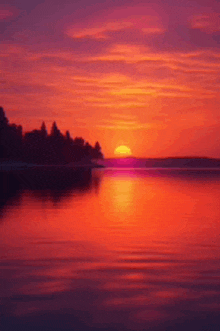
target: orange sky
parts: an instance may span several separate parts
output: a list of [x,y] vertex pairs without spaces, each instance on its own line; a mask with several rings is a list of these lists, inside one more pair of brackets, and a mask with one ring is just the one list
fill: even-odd
[[22,125],[25,131],[40,127],[44,119],[49,130],[54,119],[62,132],[69,129],[72,137],[81,136],[93,144],[98,140],[106,157],[113,157],[116,146],[127,145],[136,157],[150,157],[194,155],[216,157],[220,157],[220,111],[219,107],[220,95],[220,4],[216,1],[199,0],[191,2],[181,0],[164,2],[157,0],[153,3],[146,1],[117,1],[95,2],[90,0],[76,1],[72,4],[67,0],[61,2],[47,0],[43,3],[39,0],[30,1],[20,0],[16,8],[13,0],[0,6],[0,25],[3,31],[0,53],[2,75],[0,96],[1,103],[10,121]]

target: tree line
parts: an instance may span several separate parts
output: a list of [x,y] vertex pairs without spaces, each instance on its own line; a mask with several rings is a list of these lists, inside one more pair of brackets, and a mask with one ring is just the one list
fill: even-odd
[[64,134],[63,135],[57,126],[56,122],[53,122],[49,135],[45,124],[43,121],[40,129],[35,129],[29,132],[23,133],[22,125],[10,124],[5,114],[4,109],[0,106],[0,159],[6,159],[31,163],[40,164],[66,164],[72,162],[88,162],[94,159],[102,159],[103,156],[99,142],[95,143],[94,147],[87,142],[81,137],[72,138],[69,131]]

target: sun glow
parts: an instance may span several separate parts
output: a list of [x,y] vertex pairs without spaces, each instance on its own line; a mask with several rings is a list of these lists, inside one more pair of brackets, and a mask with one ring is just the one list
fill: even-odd
[[114,151],[114,154],[117,156],[128,156],[132,155],[131,149],[128,147],[124,145],[120,145],[122,146],[118,146]]

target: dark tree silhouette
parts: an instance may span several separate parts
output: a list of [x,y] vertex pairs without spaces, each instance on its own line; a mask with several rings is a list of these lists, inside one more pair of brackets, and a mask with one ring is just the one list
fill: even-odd
[[53,122],[50,135],[49,136],[49,146],[50,150],[49,150],[51,162],[54,164],[61,164],[65,163],[64,154],[63,156],[63,151],[65,143],[65,139],[64,137],[58,128],[56,122]]
[[9,124],[9,122],[6,116],[2,107],[0,107],[0,157],[3,158],[7,158],[15,160],[21,160],[22,158],[22,127],[15,124]]
[[90,162],[92,159],[103,158],[100,145],[97,141],[94,148],[81,137],[75,137],[75,139],[71,138],[70,132],[67,130],[64,136],[57,126],[56,122],[53,122],[49,136],[48,134],[46,126],[43,121],[40,130],[35,129],[22,135],[22,127],[15,124],[10,124],[6,116],[2,107],[0,107],[0,158],[7,158],[13,160],[19,160],[39,164],[63,164],[73,162]]
[[0,107],[0,158],[3,158],[5,155],[5,150],[4,141],[5,131],[8,125],[8,120],[5,115],[4,111],[2,107]]
[[43,120],[41,127],[41,129],[40,129],[42,137],[45,139],[47,136],[48,135],[45,123]]
[[96,141],[94,149],[93,158],[98,159],[103,159],[103,155],[101,151],[101,147],[98,141],[97,143]]
[[88,159],[91,159],[93,156],[93,149],[91,145],[87,142],[86,141],[85,148],[85,154]]
[[42,142],[43,138],[41,134],[41,130],[33,130],[33,131],[25,133],[23,141],[24,151],[24,159],[26,162],[37,163],[41,163],[41,152]]
[[57,126],[56,122],[54,121],[52,125],[50,136],[52,138],[54,138],[61,137],[61,133]]
[[10,124],[8,128],[8,130],[7,135],[8,133],[7,140],[7,157],[8,157],[15,160],[22,160],[23,156],[22,143],[22,125]]
[[67,129],[65,136],[66,141],[70,141],[71,138],[70,135],[69,131]]
[[6,118],[5,113],[3,107],[0,107],[0,129],[3,129],[1,128],[7,127],[8,123],[8,119]]
[[85,141],[84,140],[82,137],[76,137],[74,140],[74,144],[78,146],[82,146],[80,147],[84,146]]

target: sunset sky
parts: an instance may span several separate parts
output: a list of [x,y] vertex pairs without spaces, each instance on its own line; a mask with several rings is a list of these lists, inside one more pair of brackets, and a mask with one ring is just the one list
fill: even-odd
[[196,0],[192,1],[180,0],[155,1],[109,0],[105,1],[77,0],[42,0],[5,0],[5,4],[0,5],[0,25],[2,33],[0,51],[2,77],[1,82],[0,103],[10,121],[23,126],[24,131],[39,128],[44,119],[49,132],[54,119],[63,133],[69,129],[72,137],[81,136],[93,144],[98,140],[106,157],[112,157],[117,146],[124,145],[130,148],[134,157],[188,156],[192,155],[199,156],[220,157],[220,8],[220,2],[213,0]]

